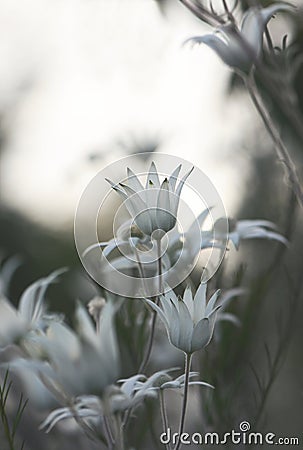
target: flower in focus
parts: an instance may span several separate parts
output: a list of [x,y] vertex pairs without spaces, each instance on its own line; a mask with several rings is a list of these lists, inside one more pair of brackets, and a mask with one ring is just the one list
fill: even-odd
[[126,183],[122,183],[114,184],[111,180],[107,180],[115,191],[121,196],[127,209],[131,215],[135,223],[144,234],[151,236],[153,232],[160,230],[162,233],[155,235],[155,239],[160,239],[163,233],[167,232],[175,226],[181,192],[185,182],[193,169],[186,173],[177,185],[178,178],[181,168],[180,164],[169,177],[164,179],[162,183],[160,183],[159,175],[155,165],[152,161],[144,188],[138,178],[131,169],[127,169],[127,178]]
[[290,5],[279,3],[261,9],[254,7],[249,8],[245,14],[244,14],[240,30],[236,28],[234,24],[226,24],[218,28],[215,33],[202,36],[198,36],[190,38],[186,42],[198,43],[199,44],[204,43],[215,51],[225,64],[234,68],[239,69],[243,72],[249,72],[253,65],[259,58],[261,53],[263,42],[263,35],[266,28],[267,24],[274,14],[280,11],[290,11],[294,8]]
[[[172,370],[161,371],[154,374],[150,377],[143,381],[138,380],[136,383],[135,389],[142,389],[145,391],[156,391],[168,389],[183,389],[185,381],[185,375],[183,374],[175,379],[168,373],[171,371],[177,369],[170,369]],[[189,372],[189,385],[198,385],[208,387],[214,389],[214,386],[208,383],[193,379],[201,374],[197,372]]]
[[164,324],[166,328],[171,344],[188,354],[192,353],[207,346],[212,338],[215,322],[217,312],[222,305],[215,306],[219,294],[219,290],[213,295],[206,305],[206,294],[207,284],[201,282],[194,297],[190,287],[186,288],[182,298],[178,298],[172,290],[167,292],[160,297],[161,308],[151,301],[147,299],[144,300],[159,314],[159,317]]

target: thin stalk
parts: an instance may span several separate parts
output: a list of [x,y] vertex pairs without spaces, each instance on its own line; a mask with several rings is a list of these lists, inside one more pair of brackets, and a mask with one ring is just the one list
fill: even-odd
[[[144,373],[149,361],[152,349],[154,339],[157,316],[156,311],[153,311],[152,314],[151,328],[149,337],[147,345],[143,359],[139,367],[138,372],[140,374]],[[157,242],[158,266],[159,288],[159,292],[162,292],[162,272],[161,249],[161,238]],[[132,410],[131,407],[126,413],[124,419],[121,426],[125,429],[129,421]],[[138,264],[140,274],[142,273],[144,276],[143,268],[139,257],[138,261],[141,264]],[[159,296],[156,301],[157,305],[159,301]]]
[[184,429],[186,412],[187,406],[188,394],[189,382],[190,368],[191,366],[192,354],[185,354],[185,378],[183,396],[183,400],[181,416],[178,434],[178,440],[174,450],[178,450],[180,448],[181,444],[181,439],[180,439]]
[[[163,432],[166,433],[167,433],[168,427],[168,421],[166,408],[164,396],[164,392],[161,388],[159,391],[159,393],[160,405],[162,422],[163,428]],[[169,450],[171,448],[169,443],[167,444],[166,445],[166,449]]]
[[[154,338],[155,330],[157,315],[156,311],[153,311],[152,315],[151,330],[147,346],[143,360],[140,365],[138,373],[143,373],[145,370],[149,361],[152,349]],[[156,241],[157,243],[158,269],[159,285],[159,295],[161,294],[162,290],[162,272],[161,249],[161,239],[160,239]],[[159,301],[159,296],[156,302],[157,304]]]
[[116,416],[117,435],[116,446],[116,450],[125,450],[124,441],[124,429],[121,418],[121,414],[119,412]]
[[114,440],[112,434],[112,433],[108,419],[105,415],[103,419],[104,430],[106,438],[107,444],[109,450],[113,450],[114,448]]
[[198,5],[190,0],[180,0],[180,3],[184,5],[186,7],[198,18],[203,21],[212,26],[217,26],[225,24],[221,17],[212,13],[211,13],[205,8],[201,5]]
[[284,164],[285,170],[288,180],[300,206],[303,207],[303,193],[298,176],[296,170],[295,165],[292,160],[289,154],[287,149],[281,139],[277,130],[271,120],[268,113],[259,99],[256,91],[256,87],[251,77],[245,79],[247,88],[254,105],[256,108],[264,124],[267,131],[271,137],[275,145],[275,148],[279,161]]

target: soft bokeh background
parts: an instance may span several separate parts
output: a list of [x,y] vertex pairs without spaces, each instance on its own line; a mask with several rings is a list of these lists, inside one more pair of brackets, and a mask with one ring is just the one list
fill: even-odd
[[[126,0],[0,0],[0,124],[1,128],[0,185],[0,251],[3,259],[16,254],[23,261],[11,284],[11,296],[16,301],[24,287],[39,276],[66,265],[72,268],[64,283],[51,289],[51,306],[65,312],[72,311],[75,297],[86,301],[97,291],[82,271],[73,243],[73,217],[82,191],[93,176],[110,162],[131,153],[157,151],[183,157],[199,167],[209,176],[223,199],[229,217],[275,220],[280,231],[287,234],[291,241],[290,249],[283,251],[276,242],[246,242],[238,254],[232,249],[218,277],[225,287],[233,286],[237,281],[249,287],[252,293],[243,305],[237,303],[235,308],[248,332],[226,328],[227,336],[213,358],[207,358],[205,372],[216,366],[217,380],[207,380],[232,389],[218,389],[216,413],[207,418],[216,430],[229,430],[243,420],[249,420],[250,398],[257,389],[250,365],[263,377],[267,375],[265,341],[274,354],[282,339],[282,326],[288,327],[287,317],[294,307],[289,301],[299,302],[302,265],[302,216],[283,180],[283,170],[276,161],[270,141],[240,82],[207,47],[182,47],[183,41],[190,36],[204,33],[208,29],[176,1]],[[302,398],[302,331],[298,320],[293,323],[290,350],[282,368],[270,391],[265,413],[258,427],[282,435],[301,436]],[[285,33],[302,49],[303,35],[302,15],[298,14],[295,24],[288,19],[274,19],[271,29],[277,45]],[[284,133],[302,176],[302,144],[293,138],[287,125],[282,124]],[[299,100],[302,104],[303,71],[299,70],[294,79]],[[103,222],[109,237],[111,232],[109,219]],[[283,326],[276,323],[279,313],[284,321]],[[301,317],[302,309],[299,305],[296,317]],[[145,163],[145,159],[138,155],[138,163]]]

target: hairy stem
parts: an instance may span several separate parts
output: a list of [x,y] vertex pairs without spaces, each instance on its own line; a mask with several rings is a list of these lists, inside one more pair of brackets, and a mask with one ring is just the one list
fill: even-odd
[[[164,396],[164,392],[161,388],[159,392],[160,405],[162,422],[163,428],[163,432],[166,433],[168,429],[168,423],[167,414]],[[166,450],[170,450],[170,445],[169,443],[164,446],[166,446]]]
[[188,396],[189,381],[190,369],[191,364],[192,354],[185,354],[185,369],[184,374],[185,372],[184,391],[182,409],[179,428],[178,435],[178,440],[174,450],[178,450],[180,448],[181,444],[181,439],[180,439],[184,429],[186,413]]
[[[138,374],[139,373],[143,373],[145,370],[149,361],[152,349],[154,338],[155,330],[157,315],[156,311],[152,311],[152,316],[151,329],[148,342],[143,360],[139,368]],[[157,257],[158,267],[159,289],[159,295],[161,294],[163,288],[162,285],[162,271],[161,248],[161,239],[160,239],[156,241],[157,243]],[[157,304],[159,301],[159,296],[157,300]]]
[[283,163],[287,177],[289,183],[293,191],[296,196],[297,200],[301,207],[303,207],[303,193],[297,173],[295,165],[290,156],[287,149],[282,141],[276,128],[263,105],[261,101],[258,97],[256,85],[255,84],[251,77],[245,79],[247,88],[254,105],[256,108],[264,124],[267,131],[271,137],[275,146],[276,151],[279,161]]

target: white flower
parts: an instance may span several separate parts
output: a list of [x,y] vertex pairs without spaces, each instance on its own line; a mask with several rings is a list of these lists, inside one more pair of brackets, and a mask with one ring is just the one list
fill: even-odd
[[294,8],[290,5],[279,3],[261,9],[254,7],[249,8],[245,14],[244,14],[240,30],[235,29],[234,24],[227,24],[220,27],[214,33],[190,38],[185,42],[203,43],[213,49],[223,61],[223,62],[231,67],[239,69],[244,72],[249,71],[254,64],[259,58],[262,50],[263,40],[263,35],[267,24],[274,14],[280,11],[290,11]]
[[[236,249],[238,249],[241,241],[248,239],[262,239],[275,240],[287,246],[289,243],[285,237],[275,231],[277,228],[273,222],[265,220],[255,219],[257,220],[248,220],[230,221],[230,227],[231,229],[228,236],[229,240],[232,242]],[[220,227],[218,224],[214,224],[219,238],[220,238]]]
[[207,287],[206,283],[200,283],[194,298],[190,287],[186,288],[182,298],[178,298],[172,290],[167,292],[160,297],[161,308],[151,301],[147,299],[144,300],[159,314],[159,317],[164,324],[166,328],[171,344],[188,354],[190,354],[208,345],[212,337],[217,312],[221,305],[215,306],[218,297],[219,291],[216,292],[206,305],[206,291]]
[[[165,370],[157,372],[148,378],[144,381],[136,380],[135,386],[135,390],[140,390],[146,392],[151,391],[156,391],[168,389],[183,389],[185,380],[185,375],[183,374],[175,379],[168,373],[174,370],[177,370],[177,368],[172,368],[174,369]],[[189,385],[198,385],[208,387],[214,389],[214,387],[208,383],[193,379],[198,376],[199,376],[199,372],[190,372],[189,377]]]
[[32,284],[25,290],[20,299],[19,305],[17,310],[6,298],[0,298],[0,347],[2,347],[15,343],[32,331],[38,330],[42,331],[49,322],[53,320],[57,321],[61,318],[57,315],[47,315],[44,303],[44,298],[46,291],[50,284],[54,282],[67,269],[61,269],[54,272],[47,277],[41,279]]
[[117,379],[119,372],[119,364],[118,349],[113,321],[117,306],[109,300],[101,311],[97,331],[86,309],[79,304],[76,311],[77,326],[78,332],[77,334],[66,325],[62,323],[51,323],[44,336],[35,336],[28,342],[27,347],[28,352],[33,358],[46,360],[44,368],[39,367],[39,374],[46,387],[59,399],[64,400],[65,395],[68,397],[90,393],[100,394],[112,383]]
[[[144,188],[137,176],[128,167],[127,172],[128,177],[126,183],[115,184],[111,180],[107,180],[115,191],[122,197],[128,210],[136,224],[143,233],[150,236],[156,231],[167,232],[175,226],[181,192],[185,182],[193,169],[186,173],[177,186],[178,177],[181,169],[181,165],[178,166],[169,177],[164,179],[161,184],[155,164],[152,161]],[[157,239],[162,238],[162,232],[157,236],[153,236]]]

